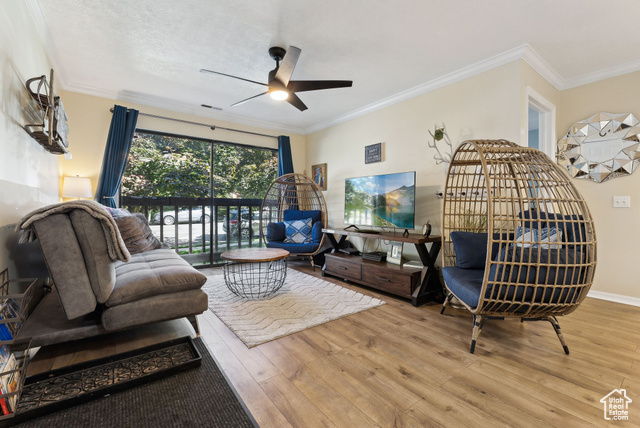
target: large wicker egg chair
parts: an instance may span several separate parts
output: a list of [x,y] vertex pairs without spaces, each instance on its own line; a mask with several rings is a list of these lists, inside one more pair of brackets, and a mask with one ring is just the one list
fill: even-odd
[[[322,249],[325,237],[321,229],[327,227],[327,214],[326,203],[322,192],[314,181],[304,174],[293,173],[280,176],[270,186],[262,203],[260,214],[261,236],[267,248],[279,248],[287,250],[293,255],[311,258],[311,265],[315,269],[313,257]],[[302,223],[303,227],[297,227]]]
[[484,323],[488,319],[511,317],[527,321],[545,320],[551,323],[565,351],[569,353],[556,317],[573,312],[584,299],[592,283],[596,264],[596,237],[591,214],[584,200],[566,173],[542,152],[503,140],[477,140],[464,142],[454,153],[447,176],[443,211],[443,275],[448,292],[441,313],[454,295],[474,317],[470,350],[472,354]]

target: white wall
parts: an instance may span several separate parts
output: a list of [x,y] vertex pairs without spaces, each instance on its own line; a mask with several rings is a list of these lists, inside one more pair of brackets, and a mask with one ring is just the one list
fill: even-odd
[[[433,226],[433,234],[439,234],[441,222],[441,200],[436,198],[435,192],[444,187],[447,169],[445,164],[436,165],[434,158],[435,150],[429,148],[427,144],[435,124],[445,123],[454,147],[463,141],[470,139],[492,139],[503,138],[517,142],[520,138],[521,75],[519,62],[514,62],[495,69],[377,111],[342,124],[308,135],[307,140],[307,172],[312,164],[327,163],[328,177],[327,190],[324,194],[327,201],[330,227],[344,228],[344,179],[348,177],[410,171],[416,171],[416,212],[415,223],[418,231],[428,218]],[[364,165],[364,147],[378,142],[385,142],[385,158],[383,162]],[[410,258],[418,258],[416,253],[409,251]],[[361,247],[362,243],[356,240],[356,245]]]
[[[437,123],[445,122],[454,145],[468,139],[502,138],[518,143],[526,141],[528,103],[525,90],[531,88],[556,107],[556,139],[564,135],[571,124],[600,111],[617,113],[630,112],[640,118],[640,71],[560,92],[523,61],[516,61],[501,67],[307,136],[307,170],[315,163],[328,163],[328,190],[324,193],[327,200],[331,227],[344,228],[344,179],[349,177],[416,170],[417,174],[416,227],[431,218],[435,234],[440,234],[441,202],[434,195],[435,190],[443,188],[446,172],[444,165],[436,165],[433,159],[434,152],[427,147],[428,131]],[[594,219],[598,242],[598,264],[592,290],[622,296],[624,301],[636,301],[640,296],[640,286],[635,268],[640,250],[640,229],[634,226],[640,216],[640,171],[631,176],[614,179],[602,184],[581,180],[572,180],[586,200]],[[378,142],[386,142],[384,162],[364,165],[364,146]],[[631,209],[612,209],[613,195],[631,195]],[[362,248],[363,241],[355,240],[356,246]]]
[[27,274],[22,270],[27,258],[23,254],[15,252],[15,238],[12,225],[31,210],[44,205],[58,202],[58,156],[48,153],[22,129],[22,111],[19,99],[24,90],[22,86],[27,79],[49,73],[50,65],[28,11],[21,0],[3,0],[0,4],[0,270],[8,266],[12,277]]
[[[637,225],[640,214],[640,170],[630,176],[612,179],[600,184],[585,180],[573,180],[574,183],[587,202],[594,220],[598,245],[598,262],[592,290],[634,297],[640,300],[640,283],[637,272],[638,258],[640,254],[640,229]],[[632,113],[640,119],[640,71],[560,92],[560,109],[557,125],[557,134],[559,138],[566,133],[572,123],[579,121],[601,111],[615,113]],[[623,209],[612,207],[612,197],[619,196],[631,196],[631,207]]]

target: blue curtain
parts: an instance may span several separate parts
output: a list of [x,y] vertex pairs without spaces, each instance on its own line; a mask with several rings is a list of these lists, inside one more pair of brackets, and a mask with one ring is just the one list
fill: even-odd
[[291,152],[290,139],[288,136],[278,136],[278,176],[281,176],[285,174],[293,173],[294,171]]
[[138,114],[139,111],[116,105],[115,104],[113,112],[111,124],[105,149],[100,177],[95,197],[96,201],[108,207],[116,208],[117,206],[115,199],[117,195],[125,168],[127,159],[136,125]]

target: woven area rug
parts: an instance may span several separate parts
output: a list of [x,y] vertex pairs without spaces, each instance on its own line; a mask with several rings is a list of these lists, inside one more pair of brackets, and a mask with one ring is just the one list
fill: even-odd
[[[225,378],[201,338],[195,338],[194,343],[202,355],[202,363],[200,367],[192,369],[103,397],[97,397],[92,401],[27,421],[16,426],[27,428],[41,427],[46,428],[64,427],[69,428],[106,428],[110,427],[129,428],[226,427],[251,428],[258,426]],[[9,419],[4,421],[9,426],[13,422]]]
[[385,304],[383,301],[297,271],[289,268],[284,286],[273,295],[263,299],[251,300],[234,295],[225,284],[222,269],[218,273],[209,277],[203,289],[209,295],[209,308],[250,348],[275,339],[352,314]]

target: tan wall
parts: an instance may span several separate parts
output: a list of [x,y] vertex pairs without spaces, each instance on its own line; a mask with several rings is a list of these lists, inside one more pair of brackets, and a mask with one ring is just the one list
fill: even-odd
[[[597,183],[585,180],[577,180],[573,181],[586,200],[594,218],[598,242],[598,262],[593,290],[640,298],[640,283],[637,272],[638,260],[640,253],[640,229],[636,226],[640,215],[640,172],[636,171],[632,176],[612,179],[604,183]],[[557,135],[560,137],[566,133],[572,123],[582,120],[598,112],[624,113],[629,112],[640,118],[640,72],[636,72],[560,92],[560,108],[557,120]],[[631,196],[631,208],[612,208],[612,196]]]
[[[278,136],[279,132],[169,111],[105,98],[65,91],[62,95],[69,118],[70,134],[70,146],[74,158],[70,160],[62,160],[61,167],[63,175],[68,176],[78,175],[90,178],[95,192],[102,163],[111,117],[110,109],[116,104],[139,110],[140,112],[197,122],[210,123],[219,126]],[[143,116],[138,117],[137,128],[211,139],[274,148],[278,146],[276,139],[222,130],[211,131],[209,128]],[[304,170],[306,152],[305,135],[287,134],[290,136],[294,168],[298,173]]]
[[23,85],[27,79],[49,73],[50,65],[28,11],[21,0],[5,0],[0,3],[0,269],[9,267],[11,276],[26,275],[23,265],[28,265],[26,258],[18,260],[15,251],[15,236],[12,231],[14,223],[31,210],[58,201],[58,156],[48,153],[21,128],[24,123],[20,99],[24,91]]
[[[307,172],[312,164],[327,163],[328,175],[327,190],[324,194],[327,201],[330,227],[344,227],[344,179],[348,177],[410,171],[416,171],[416,228],[420,229],[427,219],[431,220],[434,235],[439,233],[441,221],[441,200],[436,198],[435,192],[443,188],[446,175],[446,164],[436,165],[434,158],[435,151],[427,146],[430,137],[428,130],[433,131],[435,124],[445,123],[454,146],[467,139],[484,139],[503,138],[519,142],[520,130],[520,62],[514,62],[490,71],[385,108],[336,126],[311,134],[307,136]],[[385,158],[382,163],[364,164],[364,147],[379,142],[385,142]],[[418,258],[416,254],[409,249],[409,257]],[[357,240],[356,245],[361,247],[362,243]]]

